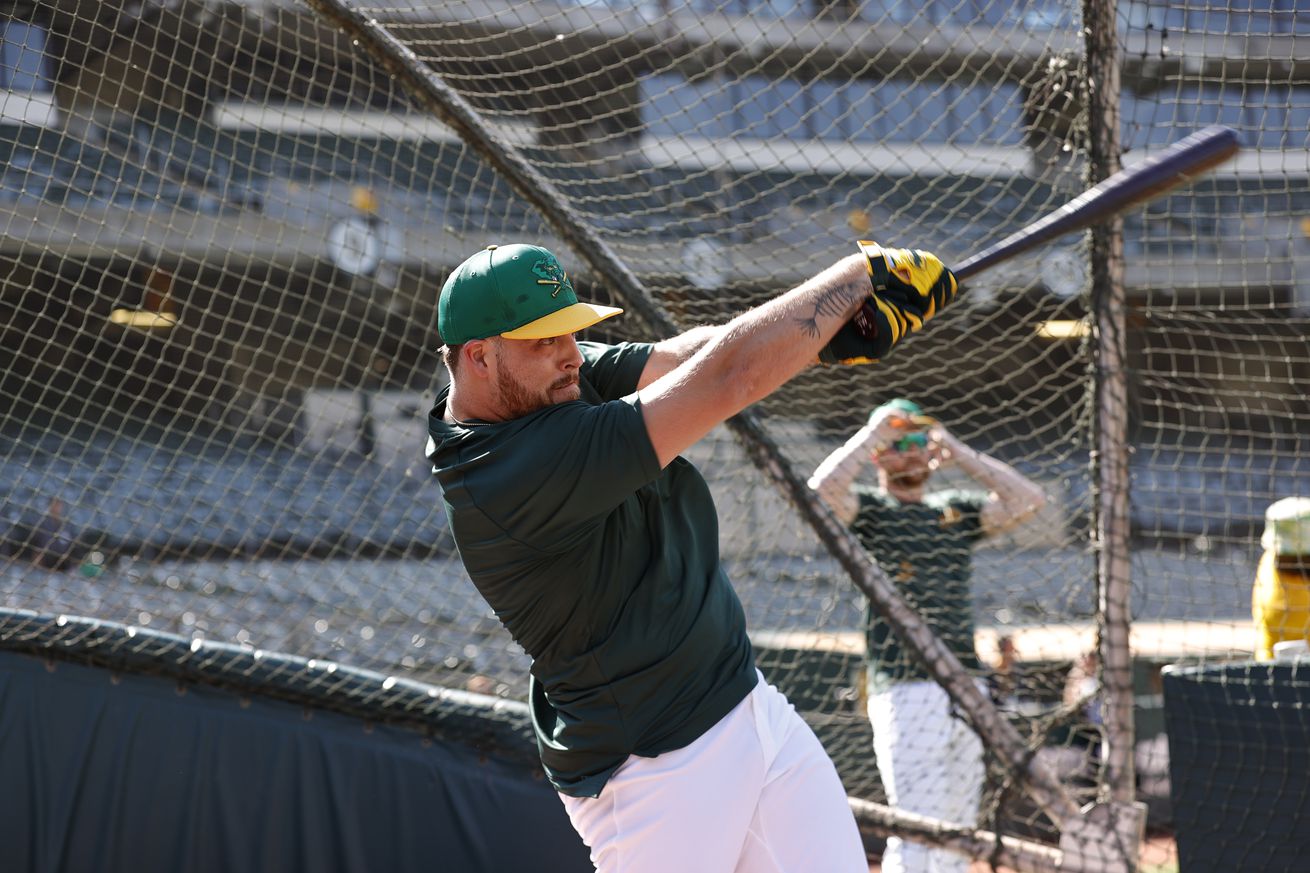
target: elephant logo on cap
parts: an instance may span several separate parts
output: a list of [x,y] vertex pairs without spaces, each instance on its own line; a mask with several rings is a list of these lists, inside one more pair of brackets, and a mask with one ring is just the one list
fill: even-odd
[[533,265],[532,270],[538,277],[537,284],[554,286],[551,296],[556,298],[561,288],[565,288],[571,292],[575,291],[566,273],[554,258],[544,258]]

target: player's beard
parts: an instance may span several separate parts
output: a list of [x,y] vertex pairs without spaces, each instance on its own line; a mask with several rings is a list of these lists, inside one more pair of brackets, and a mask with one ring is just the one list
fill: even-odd
[[560,377],[545,391],[535,391],[521,381],[507,368],[502,367],[497,374],[497,384],[504,413],[506,420],[522,417],[556,403],[579,399],[580,393],[577,374]]
[[932,470],[926,465],[920,465],[914,464],[895,472],[888,471],[888,480],[897,487],[904,489],[915,489],[922,488],[930,478]]

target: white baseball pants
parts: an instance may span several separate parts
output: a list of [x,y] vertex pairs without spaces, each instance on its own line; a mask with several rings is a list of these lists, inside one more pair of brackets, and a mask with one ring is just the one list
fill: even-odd
[[[975,826],[985,772],[980,739],[962,719],[952,717],[950,696],[933,681],[899,683],[869,697],[868,710],[873,730],[877,766],[891,806],[900,810],[935,817],[957,825]],[[883,873],[966,873],[970,860],[961,854],[890,836],[882,861]]]
[[868,873],[868,861],[838,773],[814,734],[786,698],[761,677],[754,691],[717,724],[689,746],[651,758],[630,756],[595,799],[561,796],[574,827],[589,847],[591,860],[601,873]]

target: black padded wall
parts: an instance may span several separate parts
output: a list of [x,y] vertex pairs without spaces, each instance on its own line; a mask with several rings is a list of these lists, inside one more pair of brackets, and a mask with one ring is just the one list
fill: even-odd
[[374,724],[349,716],[201,685],[0,651],[0,869],[13,871],[127,873],[228,873],[356,873],[550,871],[591,871],[585,848],[572,830],[557,795],[539,775],[402,727]]

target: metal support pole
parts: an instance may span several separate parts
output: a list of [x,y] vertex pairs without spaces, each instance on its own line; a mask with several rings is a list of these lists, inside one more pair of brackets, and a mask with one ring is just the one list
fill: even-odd
[[[1144,826],[1144,806],[1136,802],[1134,766],[1134,687],[1129,633],[1131,626],[1130,595],[1131,591],[1127,328],[1122,221],[1116,217],[1091,231],[1091,320],[1094,346],[1093,465],[1096,499],[1094,506],[1097,561],[1097,639],[1101,702],[1105,734],[1101,747],[1106,779],[1094,816],[1085,814],[1082,824],[1093,825],[1098,818],[1103,826],[1062,834],[1061,844],[1068,854],[1097,850],[1109,856],[1104,860],[1123,870],[1135,870]],[[1089,136],[1088,149],[1089,184],[1098,183],[1121,169],[1119,134],[1120,65],[1115,3],[1111,0],[1082,0],[1087,64]],[[1117,837],[1104,841],[1105,828]]]

